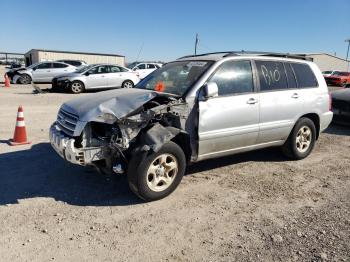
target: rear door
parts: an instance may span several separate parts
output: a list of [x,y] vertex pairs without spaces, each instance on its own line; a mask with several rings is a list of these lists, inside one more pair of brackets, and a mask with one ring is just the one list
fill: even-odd
[[49,82],[51,81],[50,79],[49,81],[52,68],[52,63],[50,62],[44,62],[46,63],[42,63],[33,68],[32,77],[33,82]]
[[290,64],[279,61],[268,61],[255,61],[257,73],[259,79],[260,99],[260,128],[258,140],[258,144],[284,140],[289,136],[289,135],[296,121],[301,115],[303,111],[304,96],[302,92],[298,89],[296,79]]
[[124,80],[123,73],[120,67],[116,66],[109,66],[108,81],[108,87],[113,88],[121,87],[123,80]]
[[49,80],[51,81],[55,76],[66,73],[72,70],[68,70],[68,69],[70,66],[66,64],[60,63],[54,63],[56,62],[52,63],[53,65],[52,69],[51,70],[50,75],[48,77],[52,78]]
[[86,76],[86,80],[85,87],[88,88],[108,88],[108,65],[100,65],[102,66],[97,66],[93,68],[88,71],[89,74]]
[[255,92],[254,85],[251,62],[248,60],[239,61],[235,60],[222,63],[208,82],[215,82],[218,87],[218,96],[201,101],[199,101],[199,123],[198,127],[199,139],[198,151],[201,158],[206,158],[214,155],[227,154],[236,149],[250,146],[255,144],[257,140],[259,128],[259,95]]

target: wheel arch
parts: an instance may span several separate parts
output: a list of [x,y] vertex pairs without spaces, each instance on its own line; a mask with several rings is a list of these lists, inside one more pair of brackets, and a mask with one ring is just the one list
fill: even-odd
[[314,124],[316,129],[316,141],[319,137],[320,131],[320,118],[318,114],[316,113],[307,113],[309,114],[305,114],[301,116],[298,120],[302,118],[308,118],[313,121]]
[[190,163],[192,152],[191,147],[190,138],[189,134],[185,133],[186,132],[181,132],[173,138],[172,137],[171,141],[177,144],[183,151],[186,157],[187,164],[189,161]]

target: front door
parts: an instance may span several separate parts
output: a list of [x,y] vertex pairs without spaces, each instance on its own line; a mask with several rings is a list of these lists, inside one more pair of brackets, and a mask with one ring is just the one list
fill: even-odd
[[108,74],[108,66],[106,65],[100,65],[102,66],[97,66],[93,68],[88,71],[88,75],[86,77],[86,82],[85,86],[88,88],[108,88],[108,78],[107,80]]
[[203,101],[199,101],[199,122],[198,127],[199,137],[198,154],[199,158],[205,158],[217,154],[221,155],[228,154],[236,150],[256,144],[259,130],[259,95],[255,92],[254,85],[251,62],[246,60],[233,60],[224,62],[207,82],[215,82],[218,87],[218,96]]
[[33,82],[49,82],[51,81],[47,79],[51,78],[49,76],[51,73],[52,67],[52,63],[50,62],[44,62],[46,63],[42,63],[34,67],[32,73],[32,78]]

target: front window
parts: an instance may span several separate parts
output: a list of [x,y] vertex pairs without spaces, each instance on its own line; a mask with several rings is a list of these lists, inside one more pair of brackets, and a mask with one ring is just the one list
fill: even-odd
[[322,74],[331,74],[333,72],[331,71],[323,71]]
[[153,90],[155,91],[169,93],[181,96],[194,84],[207,69],[211,66],[213,62],[205,61],[176,61],[165,65],[159,69],[155,71],[140,82],[136,87],[142,89]]

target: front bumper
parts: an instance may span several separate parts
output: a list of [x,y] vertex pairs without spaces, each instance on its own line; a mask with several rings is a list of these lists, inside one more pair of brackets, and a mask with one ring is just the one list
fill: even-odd
[[320,132],[324,131],[330,124],[332,121],[333,117],[333,113],[332,111],[328,111],[324,113],[320,116]]
[[52,81],[52,89],[57,90],[66,90],[70,87],[71,83],[69,80],[57,80],[55,77]]
[[92,162],[107,158],[106,157],[106,151],[104,147],[75,148],[75,139],[67,136],[60,130],[58,126],[54,123],[50,128],[49,136],[50,142],[55,151],[63,158],[68,161],[74,164],[81,165],[83,166],[92,164]]

